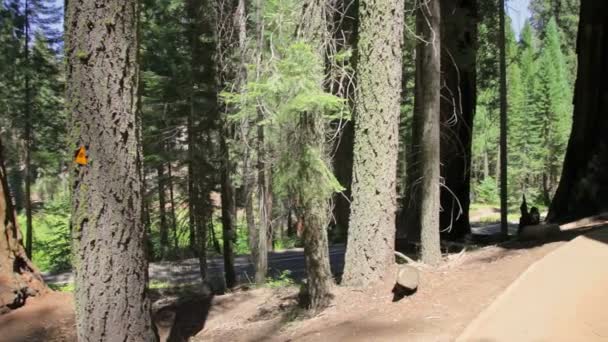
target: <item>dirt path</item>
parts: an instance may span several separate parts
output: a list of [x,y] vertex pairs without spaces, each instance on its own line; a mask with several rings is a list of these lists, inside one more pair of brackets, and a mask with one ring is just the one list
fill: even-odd
[[450,341],[455,339],[470,322],[531,264],[564,243],[554,242],[542,246],[522,249],[506,249],[498,247],[490,247],[464,254],[451,268],[440,271],[422,273],[421,289],[413,296],[392,304],[392,296],[387,288],[379,288],[369,294],[346,289],[336,289],[336,304],[317,317],[306,320],[293,319],[294,313],[289,309],[295,300],[293,296],[295,291],[283,295],[281,300],[267,293],[252,291],[246,301],[235,302],[219,314],[212,309],[204,331],[198,335],[196,341],[386,341]]
[[579,237],[547,256],[531,267],[468,327],[459,340],[464,342],[481,341],[586,341],[590,342],[601,341],[608,341],[608,269],[603,261],[608,260],[608,227]]
[[53,292],[41,297],[28,299],[27,304],[23,307],[10,313],[0,316],[0,341],[21,342],[54,341],[76,341],[74,323],[73,298],[71,294]]

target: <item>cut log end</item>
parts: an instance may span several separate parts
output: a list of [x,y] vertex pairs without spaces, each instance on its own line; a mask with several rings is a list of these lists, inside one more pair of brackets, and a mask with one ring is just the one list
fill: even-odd
[[397,284],[406,289],[411,290],[417,290],[419,283],[419,274],[418,270],[414,267],[409,265],[399,265],[398,270],[397,280]]

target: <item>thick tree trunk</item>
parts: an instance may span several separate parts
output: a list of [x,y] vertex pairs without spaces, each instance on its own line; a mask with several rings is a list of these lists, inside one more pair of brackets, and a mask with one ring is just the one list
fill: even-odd
[[412,145],[414,149],[415,163],[418,169],[417,174],[417,183],[413,185],[414,199],[419,203],[416,207],[418,220],[416,230],[420,232],[421,250],[421,258],[424,263],[435,265],[441,261],[439,225],[440,201],[440,127],[441,56],[440,0],[431,0],[418,9],[416,24],[418,36],[422,39],[417,43],[416,62],[416,90]]
[[102,7],[94,2],[69,1],[67,11],[68,33],[66,42],[68,63],[67,84],[67,101],[71,112],[73,148],[86,147],[88,162],[84,165],[74,164],[73,173],[72,214],[71,222],[74,235],[77,331],[79,341],[154,341],[147,295],[148,266],[144,247],[146,235],[143,219],[142,157],[140,123],[137,117],[138,69],[137,59],[138,45],[138,1],[127,1],[107,0]]
[[304,229],[302,234],[305,251],[305,262],[307,277],[306,292],[308,299],[308,307],[312,310],[321,310],[328,306],[332,297],[331,293],[331,289],[334,283],[331,272],[329,257],[327,230],[327,225],[329,221],[327,217],[328,208],[327,201],[321,200],[316,203],[310,205],[303,213]]
[[608,2],[601,0],[582,0],[581,5],[577,52],[579,66],[575,91],[573,125],[560,182],[549,211],[547,220],[551,222],[563,222],[608,211],[608,133],[608,84],[606,80],[608,76],[608,26]]
[[350,286],[363,286],[382,279],[394,264],[395,223],[396,203],[396,177],[398,145],[398,128],[400,112],[400,92],[402,72],[402,47],[404,16],[404,0],[377,1],[371,0],[361,0],[359,8],[359,31],[357,73],[355,132],[351,213],[343,283]]
[[445,234],[446,238],[455,239],[461,238],[470,232],[469,216],[472,131],[476,102],[476,56],[477,34],[477,0],[441,0],[442,28],[442,73],[444,78],[442,84],[441,120],[442,124],[441,131],[441,174],[445,181],[441,191],[441,207],[440,224]]
[[27,256],[23,247],[21,239],[21,234],[17,226],[15,218],[15,212],[9,190],[1,143],[0,144],[0,315],[8,312],[25,304],[27,298],[46,293],[48,290],[39,272]]

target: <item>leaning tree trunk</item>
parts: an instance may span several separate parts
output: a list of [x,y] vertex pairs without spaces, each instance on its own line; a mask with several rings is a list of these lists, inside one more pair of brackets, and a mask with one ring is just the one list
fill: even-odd
[[74,148],[86,147],[88,161],[83,165],[75,163],[72,172],[72,217],[71,222],[74,238],[77,332],[79,341],[151,341],[155,339],[150,320],[150,309],[146,288],[148,277],[145,250],[146,231],[142,221],[143,207],[141,129],[137,115],[138,69],[137,59],[138,41],[138,1],[107,0],[102,7],[94,2],[69,1],[67,9],[68,34],[66,43],[68,63],[67,84],[67,100],[71,113],[72,131],[71,142]]
[[416,21],[417,33],[421,40],[417,42],[416,63],[416,85],[415,108],[413,126],[413,140],[412,144],[417,178],[416,184],[412,184],[413,198],[419,204],[414,207],[419,212],[413,216],[418,218],[415,229],[420,232],[421,252],[422,261],[428,264],[438,264],[441,260],[439,227],[440,199],[440,110],[441,52],[440,25],[441,19],[440,0],[430,0],[424,5],[417,9],[417,17]]
[[608,85],[606,81],[608,77],[608,27],[608,3],[604,0],[582,0],[581,5],[577,52],[578,56],[578,73],[575,91],[573,125],[564,164],[560,183],[550,208],[547,220],[551,222],[563,222],[608,211],[608,133]]
[[24,305],[27,298],[39,295],[48,291],[48,290],[39,272],[26,255],[26,253],[22,244],[21,234],[17,226],[14,213],[15,211],[9,191],[6,170],[4,166],[4,159],[2,153],[2,146],[0,142],[0,315]]
[[441,121],[441,160],[442,168],[441,173],[445,181],[441,191],[441,207],[440,224],[447,238],[454,239],[461,238],[470,232],[469,216],[472,133],[473,122],[476,105],[476,56],[477,34],[477,0],[441,0],[442,28],[442,73],[444,78],[442,84]]
[[394,264],[396,193],[396,176],[398,145],[398,128],[400,112],[400,92],[402,72],[402,47],[404,16],[404,0],[388,0],[384,1],[360,0],[359,11],[359,25],[358,60],[356,68],[358,82],[355,99],[356,114],[351,213],[343,283],[352,286],[365,286],[385,277]]

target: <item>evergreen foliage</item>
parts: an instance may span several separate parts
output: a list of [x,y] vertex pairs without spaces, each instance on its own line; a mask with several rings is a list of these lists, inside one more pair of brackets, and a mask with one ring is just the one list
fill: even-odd
[[[528,20],[524,25],[518,41],[508,24],[507,41],[507,57],[508,111],[509,122],[508,129],[508,188],[510,207],[515,211],[523,193],[535,205],[547,206],[557,186],[571,125],[573,88],[570,82],[570,72],[566,56],[563,51],[563,37],[556,20],[549,17],[542,25],[536,24],[544,30],[539,33]],[[497,151],[498,135],[497,91],[495,67],[495,53],[496,49],[492,24],[494,19],[490,16],[483,19],[479,27],[480,41],[480,67],[479,80],[480,86],[474,130],[473,158],[474,162],[474,198],[478,201],[491,200],[487,199],[488,187],[494,179],[498,179],[498,155]]]
[[[264,119],[257,124],[265,127],[270,148],[274,153],[273,168],[273,190],[281,199],[288,200],[298,198],[298,206],[305,206],[309,201],[328,200],[333,193],[344,190],[332,173],[328,158],[328,152],[322,142],[331,137],[324,135],[332,121],[347,118],[344,100],[326,91],[323,87],[325,78],[324,65],[320,55],[316,51],[316,47],[304,39],[294,39],[293,34],[296,30],[297,14],[296,8],[301,5],[299,1],[268,1],[264,8],[267,28],[265,41],[271,53],[264,53],[261,73],[256,75],[255,65],[248,65],[249,77],[243,91],[238,93],[224,92],[223,97],[227,103],[236,106],[241,109],[230,118],[237,123],[243,120],[255,121],[259,110],[263,112]],[[336,58],[344,58],[340,55]]]
[[[221,13],[224,2],[169,0],[141,0],[140,5],[140,93],[145,183],[145,221],[148,234],[151,260],[197,257],[203,249],[216,256],[224,243],[218,209],[223,165],[228,165],[229,180],[236,191],[235,254],[250,254],[251,227],[245,213],[247,204],[260,202],[256,187],[256,160],[266,163],[271,201],[269,243],[278,249],[285,246],[302,246],[302,238],[296,234],[299,216],[315,216],[326,229],[330,216],[332,194],[352,201],[341,192],[351,184],[340,184],[334,173],[339,129],[350,119],[353,100],[357,32],[357,2],[331,3],[348,12],[352,32],[339,32],[340,12],[327,14],[334,47],[300,35],[303,5],[301,0],[263,0],[260,19],[248,5],[244,42],[221,42],[219,18],[232,18],[233,13]],[[26,14],[23,0],[1,0],[0,5],[0,134],[4,144],[9,183],[22,222],[25,203],[25,117],[31,127],[31,162],[34,233],[34,261],[44,270],[60,270],[70,267],[67,180],[73,152],[68,146],[63,51],[61,9],[53,1],[29,0]],[[509,197],[512,212],[524,193],[532,206],[546,206],[557,187],[572,121],[578,0],[531,0],[531,15],[517,38],[510,28],[507,34]],[[498,201],[499,160],[498,19],[495,0],[478,0],[477,101],[473,129],[471,194],[473,201],[495,205]],[[412,162],[412,120],[415,84],[415,11],[420,1],[406,0],[402,72],[401,99],[397,193],[405,199],[407,174],[418,166]],[[196,241],[193,227],[209,229],[203,241]],[[195,200],[204,204],[199,218],[193,218]],[[253,208],[253,229],[259,226],[260,210]],[[257,148],[259,127],[265,132],[261,150]],[[256,36],[257,23],[263,27],[261,38]],[[341,227],[342,240],[346,240],[346,227]],[[28,78],[29,102],[24,98]],[[228,143],[224,156],[221,142]],[[235,73],[243,74],[237,83]]]

